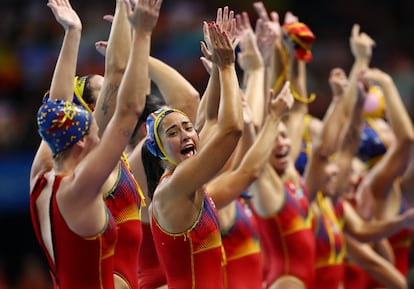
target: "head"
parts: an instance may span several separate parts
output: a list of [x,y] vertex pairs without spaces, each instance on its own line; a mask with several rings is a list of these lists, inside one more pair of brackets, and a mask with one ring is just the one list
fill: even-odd
[[368,167],[372,167],[383,157],[391,143],[394,142],[395,137],[393,132],[391,128],[388,123],[384,120],[379,118],[373,119],[368,118],[365,122],[361,134],[361,138],[358,152],[358,156]]
[[288,167],[290,160],[290,156],[291,142],[288,134],[286,125],[282,122],[280,122],[278,127],[277,136],[270,158],[270,162],[271,164],[278,174],[283,175]]
[[343,197],[348,200],[352,201],[355,199],[355,195],[358,187],[365,175],[367,171],[367,167],[366,166],[359,158],[355,157],[354,157],[352,161],[351,171],[349,175],[348,184],[345,188],[343,193]]
[[[81,76],[76,76],[74,80],[74,87],[73,102],[78,105],[82,106],[90,112],[93,112],[96,104],[97,99],[103,83],[103,76],[96,74],[90,75],[79,77]],[[48,90],[43,97],[43,102],[49,101],[50,95]]]
[[148,116],[146,121],[147,133],[146,146],[151,153],[159,158],[167,161],[174,166],[186,159],[193,156],[197,152],[198,140],[199,140],[198,135],[193,125],[186,114],[178,110],[166,107],[158,110],[152,113]]
[[97,134],[97,128],[96,124],[93,120],[92,114],[83,107],[68,101],[60,100],[56,100],[52,101],[47,101],[42,104],[38,111],[37,118],[39,133],[43,140],[47,143],[51,150],[54,157],[60,153],[68,149],[81,140],[92,131]]
[[155,95],[151,94],[150,94],[146,96],[146,101],[144,109],[138,120],[136,127],[135,127],[130,140],[129,145],[133,147],[141,140],[146,137],[146,120],[150,113],[154,112],[161,108],[166,106],[165,101],[161,98]]
[[366,95],[363,110],[363,114],[365,118],[385,118],[385,102],[383,93],[380,87],[375,85],[371,85],[369,88],[368,92]]
[[337,183],[338,167],[335,162],[331,161],[325,166],[324,172],[325,170],[325,178],[326,178],[323,183],[324,183],[323,193],[327,196],[334,197],[336,196],[337,188]]
[[294,22],[292,23],[287,23],[283,25],[284,35],[290,37],[294,44],[295,56],[298,59],[309,63],[312,59],[311,47],[316,37],[307,25],[303,23],[299,22]]
[[103,83],[103,76],[96,74],[91,75],[81,76],[76,76],[74,82],[74,102],[80,105],[82,105],[91,112],[94,111],[95,105]]

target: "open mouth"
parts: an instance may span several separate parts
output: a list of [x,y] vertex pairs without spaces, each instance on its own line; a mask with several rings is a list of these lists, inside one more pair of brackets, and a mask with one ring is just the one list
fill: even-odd
[[275,157],[278,158],[283,158],[287,156],[288,155],[288,151],[287,150],[285,151],[279,152],[275,154]]
[[191,156],[195,154],[195,146],[193,145],[189,145],[185,147],[181,150],[181,154],[185,156]]

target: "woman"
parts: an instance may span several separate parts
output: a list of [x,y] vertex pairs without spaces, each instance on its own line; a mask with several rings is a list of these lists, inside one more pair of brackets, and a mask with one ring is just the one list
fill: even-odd
[[224,288],[222,267],[223,257],[217,215],[214,205],[203,186],[222,168],[234,149],[241,135],[242,123],[242,113],[234,64],[235,59],[234,50],[226,33],[223,33],[215,23],[204,24],[205,37],[211,37],[211,47],[207,48],[202,42],[202,52],[219,66],[221,86],[221,94],[218,121],[219,125],[212,135],[205,134],[211,132],[208,122],[200,133],[200,139],[190,120],[185,114],[175,109],[165,108],[152,113],[147,119],[147,135],[146,146],[151,153],[164,160],[164,173],[155,191],[149,210],[151,221],[151,227],[157,252],[160,262],[166,273],[168,286],[180,288]]
[[[68,1],[58,1],[50,0],[48,5],[52,10],[57,20],[65,29],[65,37],[53,77],[50,92],[51,100],[44,103],[39,110],[38,116],[39,130],[43,140],[33,162],[30,177],[31,197],[30,201],[32,220],[37,238],[43,249],[49,264],[52,277],[56,288],[114,288],[114,252],[117,239],[117,232],[114,219],[103,200],[101,188],[117,164],[135,126],[137,119],[143,108],[145,99],[145,75],[142,71],[148,70],[149,38],[157,19],[144,17],[147,11],[158,13],[161,2],[141,2],[133,13],[128,2],[125,2],[133,33],[133,46],[124,76],[122,80],[115,112],[100,140],[98,133],[98,127],[94,118],[85,108],[76,105],[67,99],[72,99],[78,49],[80,40],[81,22]],[[50,152],[53,153],[53,168],[50,167]],[[113,141],[114,136],[118,142]]]

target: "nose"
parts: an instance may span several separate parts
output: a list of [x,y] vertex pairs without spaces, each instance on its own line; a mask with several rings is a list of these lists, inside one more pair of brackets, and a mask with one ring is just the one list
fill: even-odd
[[183,141],[185,141],[189,139],[190,139],[190,134],[187,130],[183,129],[181,133],[181,137]]

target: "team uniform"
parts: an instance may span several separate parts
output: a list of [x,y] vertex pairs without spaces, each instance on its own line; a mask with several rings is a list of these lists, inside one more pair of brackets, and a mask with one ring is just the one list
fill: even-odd
[[318,202],[319,214],[315,213],[314,222],[314,228],[316,243],[316,288],[337,289],[344,283],[345,274],[344,259],[346,254],[346,250],[344,241],[343,228],[344,223],[342,202],[338,201],[334,208],[329,202],[328,204],[321,192],[318,192],[316,200]]
[[158,223],[153,215],[151,219],[152,224],[151,227],[157,253],[160,263],[166,274],[168,288],[191,289],[189,288],[206,289],[215,288],[220,289],[224,289],[223,267],[225,260],[219,228],[219,222],[215,206],[209,196],[205,194],[204,201],[197,220],[189,229],[181,233],[170,233],[164,230]]
[[150,226],[150,224],[142,223],[142,227],[143,235],[142,244],[139,257],[139,263],[138,280],[140,289],[154,289],[167,284],[165,273],[161,267],[157,255]]
[[33,191],[30,196],[30,208],[32,223],[36,237],[43,250],[48,262],[54,287],[61,289],[114,289],[114,284],[113,275],[114,261],[113,259],[117,237],[117,231],[115,221],[108,209],[107,216],[107,225],[101,233],[95,236],[86,237],[82,237],[76,234],[68,227],[59,210],[56,199],[56,195],[63,176],[56,176],[54,181],[50,203],[50,216],[51,232],[54,257],[54,262],[48,252],[42,239],[36,205],[36,201],[46,184],[46,180],[43,175],[37,181]]
[[234,218],[234,223],[230,229],[221,233],[223,246],[226,256],[226,264],[225,268],[227,284],[227,289],[262,289],[262,260],[259,236],[256,221],[248,205],[244,200],[240,198],[235,201],[236,210]]
[[126,281],[130,289],[139,289],[137,274],[138,274],[139,253],[142,241],[141,212],[141,204],[143,197],[140,189],[129,169],[128,163],[122,158],[119,164],[119,173],[116,182],[111,190],[105,196],[105,201],[115,220],[118,230],[118,240],[115,248],[114,269],[114,274],[116,274]]
[[315,276],[316,247],[314,235],[312,229],[312,214],[309,206],[308,193],[300,177],[296,175],[296,180],[285,180],[284,201],[280,211],[266,217],[257,216],[257,220],[259,225],[264,259],[264,272],[265,288],[267,288],[279,278],[287,275],[296,277],[304,283],[307,289],[314,288]]

